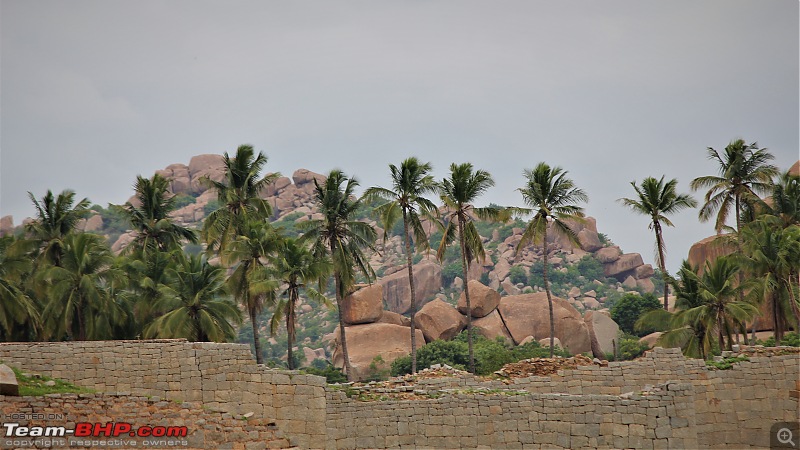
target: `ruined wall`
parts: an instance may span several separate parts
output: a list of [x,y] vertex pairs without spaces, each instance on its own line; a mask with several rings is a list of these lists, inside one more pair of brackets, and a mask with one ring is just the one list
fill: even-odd
[[247,345],[235,344],[191,343],[184,340],[153,340],[149,341],[98,341],[43,343],[0,343],[0,360],[28,371],[37,372],[71,381],[80,386],[103,392],[156,396],[171,400],[199,402],[212,411],[221,411],[240,416],[252,412],[255,418],[274,421],[279,429],[291,436],[293,444],[307,448],[323,446],[326,438],[325,421],[325,378],[286,371],[279,371],[256,365]]

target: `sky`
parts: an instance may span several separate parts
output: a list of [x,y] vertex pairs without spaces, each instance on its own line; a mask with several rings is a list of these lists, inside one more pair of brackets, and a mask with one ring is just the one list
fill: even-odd
[[[522,206],[523,170],[543,161],[564,168],[576,185],[589,194],[585,212],[597,219],[598,228],[626,252],[637,252],[655,266],[654,239],[647,217],[631,214],[616,199],[635,196],[630,182],[650,176],[679,179],[679,192],[690,193],[689,183],[694,177],[717,174],[717,166],[706,158],[708,146],[720,150],[737,138],[768,148],[782,170],[800,159],[798,99],[799,12],[797,0],[758,0],[476,1],[468,0],[392,1],[96,1],[0,0],[0,216],[13,215],[15,224],[34,213],[27,191],[39,198],[48,190],[70,189],[100,205],[125,203],[136,175],[151,176],[154,171],[204,153],[233,153],[240,144],[250,144],[269,157],[268,170],[290,175],[300,167],[324,174],[335,167],[357,177],[363,186],[388,185],[388,164],[413,156],[432,163],[437,180],[447,176],[450,163],[468,162],[492,174],[496,183],[477,203]],[[675,271],[693,243],[714,233],[712,223],[699,223],[696,209],[672,216],[675,228],[665,229],[668,270]]]

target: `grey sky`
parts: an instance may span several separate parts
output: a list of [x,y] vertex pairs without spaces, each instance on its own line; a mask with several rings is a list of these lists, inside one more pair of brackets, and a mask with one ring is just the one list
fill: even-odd
[[[627,252],[639,252],[653,264],[653,238],[645,217],[632,215],[614,200],[634,194],[628,182],[650,176],[676,177],[685,193],[692,178],[717,172],[705,153],[708,146],[720,149],[739,136],[769,148],[783,170],[800,158],[798,139],[798,1],[698,1],[320,1],[1,1],[2,37],[0,120],[0,216],[14,214],[15,224],[34,213],[25,191],[41,197],[48,188],[57,192],[69,188],[99,204],[125,202],[137,173],[147,176],[171,163],[188,163],[192,154],[233,152],[239,144],[250,143],[270,157],[269,168],[289,175],[300,166],[321,173],[337,167],[357,176],[364,185],[387,184],[388,165],[413,154],[434,164],[437,178],[446,175],[450,163],[469,161],[493,174],[497,184],[481,201],[520,206],[521,171],[543,161],[564,167],[591,198],[585,211],[598,219],[598,227]],[[677,228],[665,230],[669,267],[674,270],[694,242],[713,233],[712,225],[697,222],[696,210],[673,217]]]

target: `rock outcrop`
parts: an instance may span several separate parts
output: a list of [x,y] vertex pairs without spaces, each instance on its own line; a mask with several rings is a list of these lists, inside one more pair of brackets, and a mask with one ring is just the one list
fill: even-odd
[[614,345],[612,341],[618,342],[619,326],[611,318],[604,314],[595,313],[594,311],[588,311],[584,316],[584,322],[586,323],[590,336],[594,335],[603,353],[612,353]]
[[[380,356],[386,369],[390,367],[392,362],[398,358],[410,354],[411,348],[411,338],[408,327],[385,323],[373,323],[354,326],[346,328],[346,337],[348,345],[348,353],[351,365],[354,371],[356,379],[364,379],[368,374],[370,365],[376,357]],[[335,367],[344,368],[344,361],[339,344],[339,331],[338,326],[335,332],[336,338],[332,341],[333,352],[332,361]],[[416,329],[416,337],[418,348],[424,345],[425,340],[421,331]]]
[[514,342],[512,337],[505,325],[500,315],[497,310],[493,310],[491,313],[481,318],[473,319],[472,324],[474,330],[485,337],[490,340],[494,340],[498,337],[504,338],[507,342],[512,343]]
[[[475,318],[480,318],[486,316],[496,309],[500,301],[501,297],[498,292],[490,288],[475,280],[469,280],[468,285],[470,296],[471,316]],[[462,314],[467,315],[466,298],[463,290],[459,299],[457,309]]]
[[[550,336],[549,310],[546,293],[534,293],[502,298],[498,307],[501,316],[515,343],[520,343],[526,336],[532,336],[537,340]],[[574,354],[590,351],[590,340],[588,328],[579,312],[565,300],[557,297],[553,297],[555,334],[569,351]]]
[[729,235],[714,235],[706,238],[692,245],[689,251],[688,258],[689,265],[699,268],[699,274],[703,273],[706,262],[713,261],[722,256],[726,256],[735,252],[737,248]]
[[451,339],[461,332],[466,326],[468,320],[454,308],[450,305],[438,299],[436,299],[426,304],[415,316],[415,321],[417,326],[422,332],[427,343],[439,339],[444,340]]
[[342,305],[342,315],[344,322],[351,325],[377,322],[383,313],[382,300],[382,286],[378,284],[372,285],[355,285],[355,291],[346,296]]
[[0,219],[0,237],[8,234],[12,234],[14,229],[13,218],[10,214],[1,218]]
[[[410,308],[410,289],[407,268],[381,278],[378,282],[383,288],[385,302],[388,310],[402,314],[409,312]],[[433,298],[442,287],[441,266],[430,260],[423,260],[412,267],[414,275],[417,307],[420,308]]]

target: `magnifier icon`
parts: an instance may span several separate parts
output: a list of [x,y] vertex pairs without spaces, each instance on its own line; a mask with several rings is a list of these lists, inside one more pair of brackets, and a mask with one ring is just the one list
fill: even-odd
[[791,430],[787,428],[780,428],[777,433],[777,440],[782,444],[790,444],[793,448],[797,447],[793,441],[793,434]]

